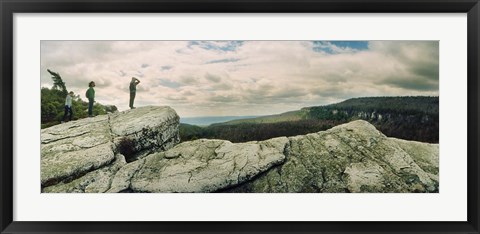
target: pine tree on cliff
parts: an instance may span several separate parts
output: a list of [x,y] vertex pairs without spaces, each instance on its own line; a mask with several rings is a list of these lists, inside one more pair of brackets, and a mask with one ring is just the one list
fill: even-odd
[[56,89],[62,91],[63,96],[66,96],[68,92],[66,86],[61,77],[59,73],[54,72],[48,69],[46,70],[53,76],[51,77],[54,83],[53,88],[54,89]]

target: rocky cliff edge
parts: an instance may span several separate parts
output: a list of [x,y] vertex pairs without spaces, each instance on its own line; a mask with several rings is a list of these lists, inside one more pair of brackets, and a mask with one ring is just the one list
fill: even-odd
[[[439,145],[388,138],[367,122],[360,120],[341,125],[325,131],[293,137],[280,137],[258,142],[234,143],[228,141],[202,139],[179,144],[179,118],[173,109],[166,107],[154,107],[150,106],[113,114],[75,121],[41,130],[41,176],[42,192],[70,193],[75,192],[232,192],[274,192],[278,193],[297,192],[335,193],[342,192],[439,192]],[[126,138],[136,154],[125,158],[120,149]]]

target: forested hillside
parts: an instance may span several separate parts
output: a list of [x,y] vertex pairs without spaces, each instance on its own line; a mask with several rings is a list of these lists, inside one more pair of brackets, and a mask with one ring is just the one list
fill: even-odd
[[242,142],[267,139],[280,136],[292,136],[322,131],[337,125],[359,119],[368,121],[387,136],[410,140],[433,143],[438,143],[439,127],[439,97],[367,97],[350,99],[340,103],[323,106],[307,107],[300,110],[277,115],[261,117],[252,119],[231,121],[202,128],[195,126],[182,124],[180,128],[182,141],[186,141],[199,138],[224,139],[234,142]]
[[[68,92],[67,88],[61,77],[58,73],[48,70],[52,76],[53,84],[52,88],[41,88],[41,128],[52,126],[58,124],[63,120],[65,103],[65,99]],[[73,116],[72,120],[75,120],[87,117],[88,102],[82,100],[80,94],[75,94],[72,101]],[[103,105],[96,102],[93,109],[93,115],[100,115],[117,111],[117,107],[112,105]]]
[[366,98],[358,98],[350,99],[340,103],[326,106],[304,108],[303,111],[307,112],[308,118],[321,120],[326,119],[335,120],[345,122],[357,119],[367,120],[371,123],[386,135],[403,139],[421,141],[425,142],[438,143],[439,125],[439,97],[368,97]]

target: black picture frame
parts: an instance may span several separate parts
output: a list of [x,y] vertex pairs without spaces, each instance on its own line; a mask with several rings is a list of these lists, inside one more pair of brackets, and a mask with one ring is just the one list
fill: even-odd
[[[348,233],[479,233],[479,149],[479,86],[479,21],[480,5],[478,0],[339,0],[335,1],[329,0],[211,0],[145,0],[141,1],[129,0],[75,0],[69,1],[47,0],[0,0],[1,18],[1,88],[0,158],[0,187],[1,191],[0,202],[0,233],[175,233]],[[13,114],[13,13],[38,13],[128,13],[132,12],[141,13],[212,13],[216,12],[231,13],[382,13],[453,13],[457,12],[468,13],[468,143],[468,221],[464,222],[33,222],[13,221],[13,138],[14,134],[13,125],[15,118]]]

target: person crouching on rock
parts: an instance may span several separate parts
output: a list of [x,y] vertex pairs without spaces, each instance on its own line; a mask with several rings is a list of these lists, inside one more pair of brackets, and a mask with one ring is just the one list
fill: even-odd
[[89,117],[93,117],[93,105],[95,101],[95,91],[93,87],[95,87],[95,82],[91,81],[89,84],[89,88],[86,93],[86,96],[89,101],[88,106],[88,113]]
[[140,82],[137,78],[133,77],[130,83],[129,90],[130,88],[130,98],[129,105],[130,109],[135,109],[134,105],[134,101],[136,94],[136,87]]
[[69,121],[71,121],[73,116],[72,103],[72,98],[74,94],[73,91],[71,91],[67,94],[65,102],[65,110],[62,123],[63,122],[66,122],[66,118],[68,114],[69,116]]

